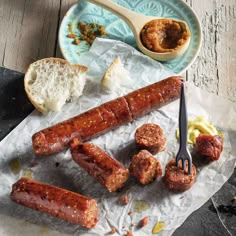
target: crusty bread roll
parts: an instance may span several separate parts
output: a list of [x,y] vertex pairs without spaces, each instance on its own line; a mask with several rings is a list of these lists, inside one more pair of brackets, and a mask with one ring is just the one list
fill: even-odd
[[128,72],[124,67],[119,57],[117,57],[111,64],[106,71],[102,78],[101,83],[104,87],[110,90],[111,90],[117,87],[129,85],[130,81],[129,73]]
[[59,111],[66,102],[74,100],[82,95],[86,80],[86,73],[88,69],[87,67],[76,64],[71,64],[65,60],[57,58],[44,58],[46,59],[39,60],[31,64],[28,69],[25,75],[24,81],[24,85],[26,93],[31,102],[35,107],[38,110],[43,113],[47,113],[49,111]]

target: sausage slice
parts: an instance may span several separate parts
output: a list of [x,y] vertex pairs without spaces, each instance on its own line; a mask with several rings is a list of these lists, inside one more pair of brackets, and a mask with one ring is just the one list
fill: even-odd
[[165,174],[163,179],[166,186],[169,190],[177,192],[182,192],[187,190],[192,187],[196,179],[196,169],[194,165],[192,163],[192,174],[190,175],[188,175],[188,170],[187,165],[185,169],[186,170],[182,170],[182,164],[177,167],[175,159],[172,159],[166,166],[165,170]]
[[166,145],[166,138],[163,133],[163,131],[159,125],[155,124],[147,123],[149,124],[145,124],[138,128],[135,133],[135,139],[136,143],[140,150],[141,149],[145,149],[147,150],[154,155],[155,154],[164,150]]

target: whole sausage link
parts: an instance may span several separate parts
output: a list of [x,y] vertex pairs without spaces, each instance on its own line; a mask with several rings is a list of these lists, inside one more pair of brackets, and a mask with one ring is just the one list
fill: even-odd
[[32,139],[33,145],[33,149],[36,155],[47,155],[55,153],[68,148],[70,143],[73,138],[77,138],[81,141],[87,141],[116,128],[152,111],[152,110],[157,109],[179,98],[182,78],[178,76],[174,76],[137,90],[127,95],[108,102],[79,115],[38,132],[33,135]]
[[85,227],[90,228],[94,227],[98,221],[98,209],[97,205],[96,200],[87,197],[64,189],[38,182],[28,178],[22,178],[12,185],[12,191],[10,196],[11,200],[25,206],[53,216],[70,222],[75,224],[79,224]]

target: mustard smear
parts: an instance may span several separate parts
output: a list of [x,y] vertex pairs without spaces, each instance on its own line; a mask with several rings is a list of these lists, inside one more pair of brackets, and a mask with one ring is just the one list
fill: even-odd
[[135,200],[134,203],[134,211],[138,213],[139,213],[146,210],[150,208],[150,204],[147,202],[143,200]]
[[14,159],[9,162],[9,167],[11,171],[14,175],[18,175],[20,173],[21,169],[21,161],[18,159]]
[[[206,118],[202,116],[199,116],[194,119],[189,120],[188,123],[188,137],[187,142],[190,144],[195,144],[196,142],[196,138],[201,134],[218,135],[222,135],[222,133],[218,131],[217,130]],[[176,138],[179,139],[179,129],[177,129],[176,132]]]
[[28,169],[25,169],[23,172],[23,177],[29,178],[32,179],[32,174],[33,174],[32,170]]
[[153,234],[157,234],[164,229],[166,225],[165,226],[165,222],[162,221],[158,221],[153,228],[152,233]]

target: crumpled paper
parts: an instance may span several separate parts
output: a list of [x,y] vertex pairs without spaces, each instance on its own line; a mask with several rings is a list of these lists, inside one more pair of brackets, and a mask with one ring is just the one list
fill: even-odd
[[[110,193],[72,160],[69,149],[54,155],[39,158],[34,156],[32,149],[31,136],[39,130],[83,112],[107,101],[128,93],[133,90],[163,79],[174,74],[161,64],[143,55],[131,47],[121,42],[104,39],[97,39],[88,54],[82,58],[80,63],[89,66],[88,80],[82,97],[76,102],[70,103],[64,106],[61,112],[42,115],[35,110],[0,143],[0,235],[12,236],[21,235],[106,235],[111,231],[111,226],[116,228],[116,235],[123,235],[130,229],[134,235],[150,235],[155,224],[159,221],[165,222],[165,227],[158,235],[170,235],[175,229],[181,225],[188,216],[206,202],[225,183],[232,173],[235,165],[236,157],[236,105],[226,100],[198,89],[191,84],[187,83],[187,103],[189,119],[200,115],[206,117],[219,129],[224,132],[224,149],[220,159],[207,165],[202,165],[196,161],[197,173],[197,181],[190,190],[178,194],[169,192],[165,187],[161,178],[146,186],[141,186],[131,177],[122,189],[116,193]],[[96,199],[99,207],[99,222],[94,229],[88,230],[80,226],[72,224],[24,207],[10,201],[9,196],[11,185],[28,172],[35,180],[65,188]],[[166,106],[115,130],[90,141],[98,145],[128,167],[133,154],[137,152],[134,142],[134,135],[136,128],[147,122],[159,124],[163,129],[168,141],[165,151],[155,155],[161,162],[163,171],[166,164],[178,152],[178,143],[175,136],[175,132],[178,127],[178,120],[179,100]],[[122,62],[130,74],[133,83],[114,91],[106,91],[100,84],[101,77],[109,65],[119,55]],[[20,173],[13,173],[10,164],[14,159],[20,163]],[[137,225],[144,216],[149,216],[149,224],[141,228]],[[121,205],[119,200],[122,195],[128,195],[130,200],[127,205]]]

